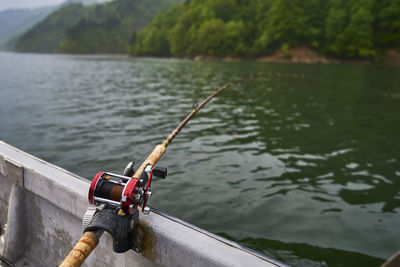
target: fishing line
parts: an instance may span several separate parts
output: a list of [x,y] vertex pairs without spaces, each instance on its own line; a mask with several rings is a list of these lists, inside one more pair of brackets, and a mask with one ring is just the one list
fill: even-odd
[[[134,241],[122,239],[119,242],[114,242],[114,251],[119,252],[124,252],[130,249],[140,252],[142,248],[137,242],[135,227],[121,227],[126,224],[135,226],[139,220],[139,214],[138,207],[142,205],[142,212],[150,213],[150,207],[146,206],[147,200],[152,195],[148,185],[145,189],[146,185],[150,184],[153,172],[156,177],[165,178],[168,169],[154,166],[165,153],[167,147],[181,130],[197,113],[200,109],[204,106],[214,97],[227,88],[242,81],[255,78],[257,76],[253,75],[232,80],[216,90],[191,111],[167,137],[162,143],[158,144],[142,163],[135,172],[128,163],[123,176],[100,171],[97,173],[90,186],[88,194],[89,203],[96,205],[93,213],[93,206],[89,206],[85,220],[96,225],[91,226],[86,228],[82,236],[60,266],[80,266],[99,243],[99,239],[105,230],[111,233],[110,230],[105,229],[103,223],[97,225],[96,215],[104,217],[108,224],[111,217],[113,224],[120,225],[117,237],[128,237],[135,236]],[[117,185],[110,180],[112,179],[118,180]],[[129,179],[125,174],[129,172]],[[115,213],[116,208],[119,214]],[[115,241],[115,234],[113,237]]]

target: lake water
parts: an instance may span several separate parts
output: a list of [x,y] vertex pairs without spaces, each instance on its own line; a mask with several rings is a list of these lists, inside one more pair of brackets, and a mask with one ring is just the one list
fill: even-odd
[[182,131],[172,143],[158,165],[168,167],[167,180],[154,182],[150,205],[210,231],[238,242],[293,266],[377,266],[400,248],[400,68],[387,66],[274,64],[250,62],[203,62],[170,59],[132,58],[121,56],[77,56],[0,53],[0,139],[21,149],[89,179],[102,169],[120,174],[129,160],[139,161],[169,134],[193,107],[218,87],[233,79],[248,75],[264,76],[231,87],[209,103]]

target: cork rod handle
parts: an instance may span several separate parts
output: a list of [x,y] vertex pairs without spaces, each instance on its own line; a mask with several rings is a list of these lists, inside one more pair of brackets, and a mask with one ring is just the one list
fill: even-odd
[[141,165],[138,169],[133,176],[133,178],[139,179],[140,176],[143,171],[148,164],[152,165],[153,167],[166,151],[166,147],[164,145],[160,144],[161,145],[157,145],[150,155],[147,158]]
[[84,233],[78,242],[68,255],[64,260],[59,266],[60,267],[76,267],[81,266],[81,265],[98,244],[99,240],[98,236],[94,233],[89,231]]
[[[132,178],[135,179],[139,179],[146,166],[149,164],[153,167],[163,155],[166,151],[167,146],[168,146],[180,131],[195,114],[214,97],[225,89],[231,86],[236,83],[241,82],[247,78],[239,78],[228,83],[221,87],[216,90],[204,100],[196,107],[186,117],[170,134],[164,141],[164,142],[156,146],[152,152],[133,175]],[[99,241],[99,236],[92,232],[85,232],[80,239],[73,249],[61,264],[59,267],[73,267],[80,266],[94,249],[97,245]]]

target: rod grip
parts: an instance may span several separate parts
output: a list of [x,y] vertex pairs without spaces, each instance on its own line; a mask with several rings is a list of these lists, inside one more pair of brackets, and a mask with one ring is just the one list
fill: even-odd
[[152,152],[147,158],[141,165],[138,169],[133,176],[133,178],[139,179],[140,176],[143,171],[148,164],[152,165],[153,167],[166,151],[166,149],[164,145],[160,144],[161,145],[157,145]]
[[98,237],[95,233],[88,231],[89,232],[85,232],[75,246],[64,260],[59,266],[60,267],[74,267],[81,266],[81,265],[95,248],[99,242],[99,238]]

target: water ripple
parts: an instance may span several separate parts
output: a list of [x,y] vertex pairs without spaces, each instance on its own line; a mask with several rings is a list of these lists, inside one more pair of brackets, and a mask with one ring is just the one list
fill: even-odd
[[[237,84],[225,91],[202,110],[178,135],[158,165],[169,167],[169,178],[154,184],[154,195],[151,205],[212,231],[226,234],[248,245],[298,266],[324,266],[323,262],[340,263],[352,257],[377,262],[376,257],[386,258],[392,254],[400,242],[397,232],[400,207],[400,142],[400,106],[397,98],[389,97],[398,94],[400,81],[400,70],[396,68],[379,68],[372,66],[338,66],[267,64],[248,62],[199,62],[184,60],[146,59],[133,59],[125,57],[0,54],[0,139],[90,179],[100,169],[121,173],[126,161],[142,159],[158,143],[201,101],[216,88],[233,79],[250,74],[295,73],[299,75],[274,75]],[[347,256],[338,262],[334,255]]]

